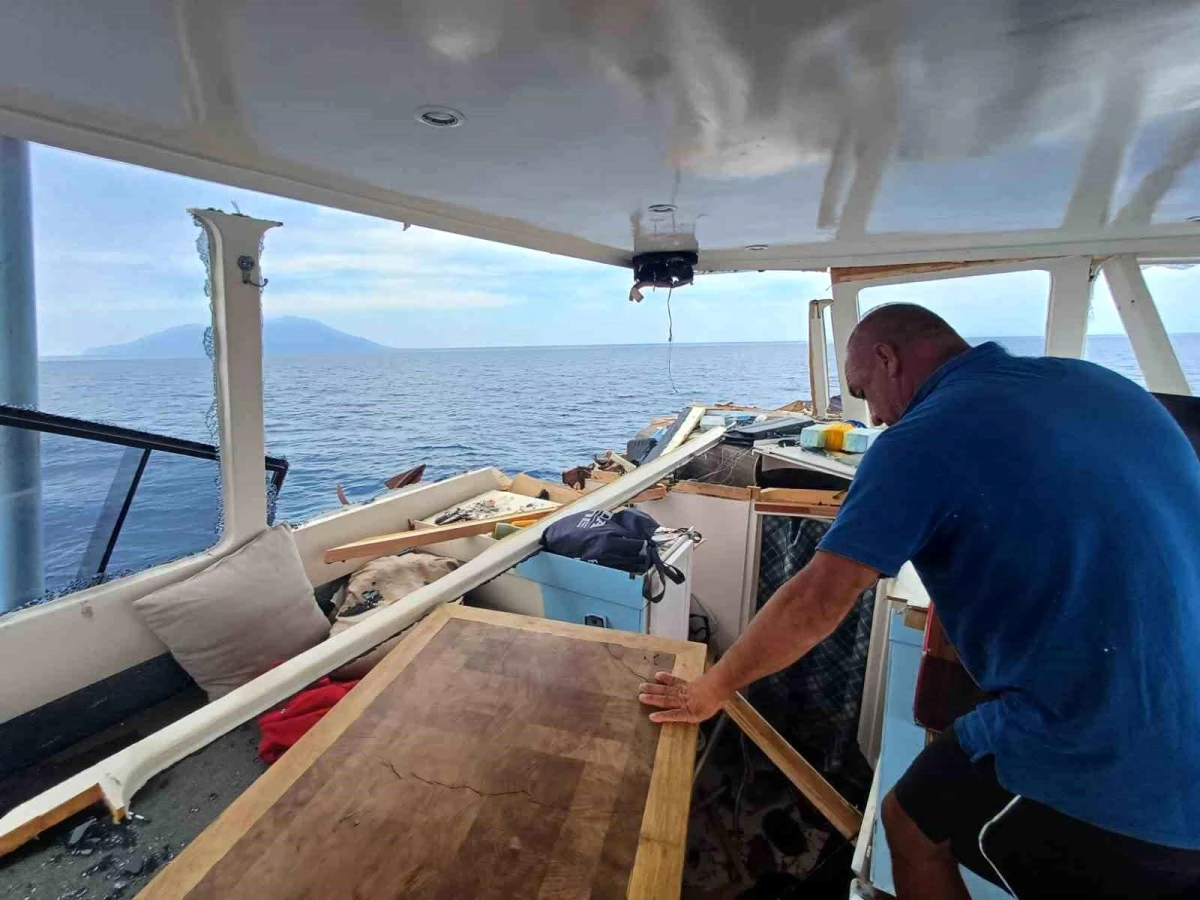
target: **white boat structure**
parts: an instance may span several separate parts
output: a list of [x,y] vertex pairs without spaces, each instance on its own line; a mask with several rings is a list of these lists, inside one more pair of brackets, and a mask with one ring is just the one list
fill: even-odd
[[[321,0],[298,7],[274,2],[0,1],[0,307],[5,325],[3,404],[31,407],[28,371],[35,366],[26,141],[408,223],[631,269],[630,285],[676,286],[726,271],[829,271],[830,293],[808,303],[813,417],[870,421],[864,402],[846,396],[831,410],[830,374],[840,373],[864,289],[1025,270],[1049,273],[1045,354],[1082,357],[1094,281],[1106,279],[1148,388],[1181,409],[1192,394],[1142,271],[1146,266],[1200,262],[1200,4],[1056,0],[970,4],[945,0],[732,3],[725,0],[554,3],[547,0]],[[726,648],[754,613],[763,518],[781,515],[828,521],[837,508],[822,502],[854,476],[846,461],[774,440],[753,445],[754,477],[688,478],[684,468],[720,452],[727,425],[683,413],[677,443],[618,477],[595,471],[581,492],[516,485],[494,469],[401,488],[297,525],[291,533],[307,578],[318,589],[360,569],[370,556],[329,557],[333,548],[421,529],[422,521],[495,489],[550,499],[552,512],[503,539],[484,534],[425,548],[462,565],[384,610],[2,812],[0,850],[12,851],[98,802],[120,816],[137,810],[136,792],[157,774],[411,626],[435,607],[458,598],[511,611],[544,615],[513,570],[537,549],[542,530],[568,512],[636,503],[666,526],[695,527],[706,539],[691,550],[689,590],[713,616],[712,651]],[[275,222],[197,208],[209,245],[223,534],[207,552],[76,591],[0,617],[0,746],[12,751],[5,775],[80,742],[162,697],[153,682],[168,651],[134,604],[227,558],[269,528],[264,438],[260,251]],[[902,579],[876,589],[857,740],[876,777],[854,841],[854,897],[893,889],[875,804],[924,743],[910,712],[923,591]],[[22,527],[20,439],[4,437],[4,609],[34,557],[39,537]],[[130,700],[106,722],[84,714],[116,691]],[[780,488],[753,479],[778,469],[806,474]],[[826,319],[836,355],[826,360]]]

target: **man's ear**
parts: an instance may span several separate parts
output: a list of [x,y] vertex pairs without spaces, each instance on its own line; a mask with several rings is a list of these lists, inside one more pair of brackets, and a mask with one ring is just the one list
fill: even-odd
[[900,358],[896,348],[889,344],[883,343],[879,343],[875,345],[874,352],[878,361],[883,367],[890,377],[894,377],[898,375],[900,370]]

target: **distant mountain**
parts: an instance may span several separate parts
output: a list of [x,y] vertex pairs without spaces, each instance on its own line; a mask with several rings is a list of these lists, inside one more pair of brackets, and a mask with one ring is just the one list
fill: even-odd
[[[393,352],[394,348],[334,329],[316,320],[292,316],[265,319],[264,325],[264,353],[269,356],[290,355],[361,355]],[[203,338],[206,326],[197,324],[172,327],[128,342],[89,349],[80,355],[85,357],[131,359],[192,358],[204,356]]]

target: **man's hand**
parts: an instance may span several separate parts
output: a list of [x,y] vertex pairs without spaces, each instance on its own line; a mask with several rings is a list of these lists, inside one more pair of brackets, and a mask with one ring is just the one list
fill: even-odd
[[658,672],[655,677],[657,683],[642,683],[639,687],[638,701],[646,705],[656,707],[664,711],[652,713],[649,719],[656,723],[699,723],[715,715],[729,698],[730,694],[721,690],[708,675],[702,676],[692,683],[665,672]]

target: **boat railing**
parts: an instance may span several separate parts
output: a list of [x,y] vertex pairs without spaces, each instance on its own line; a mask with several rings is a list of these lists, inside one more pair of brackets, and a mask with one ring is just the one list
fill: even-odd
[[[162,453],[218,462],[220,450],[216,445],[24,408],[0,404],[0,425],[45,434],[57,435],[124,447],[102,508],[91,530],[74,583],[75,587],[98,584],[104,580],[110,561],[152,453]],[[268,494],[273,499],[278,496],[289,468],[288,460],[278,457],[266,456],[263,461],[268,479]],[[274,524],[274,502],[268,506],[268,524]]]

